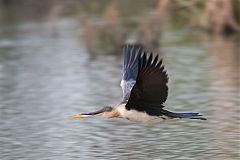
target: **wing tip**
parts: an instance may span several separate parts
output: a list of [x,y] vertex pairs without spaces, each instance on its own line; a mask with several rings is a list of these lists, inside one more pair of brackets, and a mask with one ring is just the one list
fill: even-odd
[[122,44],[122,46],[123,49],[130,47],[133,48],[131,47],[139,48],[143,48],[144,50],[144,45],[141,43],[126,43]]
[[143,52],[145,52],[144,46],[140,43],[125,43],[127,44],[123,44],[123,57],[124,55],[123,62],[124,60],[123,67],[123,79],[128,81],[129,80],[131,79],[136,80],[138,72],[139,66],[139,59],[141,56]]

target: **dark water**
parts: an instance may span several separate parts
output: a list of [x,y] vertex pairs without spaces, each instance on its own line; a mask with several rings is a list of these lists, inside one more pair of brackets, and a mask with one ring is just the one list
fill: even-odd
[[78,23],[71,19],[64,19],[57,22],[54,31],[51,24],[43,22],[20,23],[16,26],[2,26],[0,30],[0,154],[0,160],[22,159],[26,160],[35,159],[130,159],[154,159],[158,160],[173,159],[200,159],[239,159],[239,97],[239,45],[235,38],[214,37],[210,38],[200,33],[191,32],[184,30],[167,32],[163,34],[162,54],[170,79],[169,88],[170,86],[169,96],[166,105],[169,110],[176,111],[191,111],[203,113],[208,121],[180,120],[167,121],[155,126],[147,126],[128,122],[127,120],[115,119],[108,120],[97,118],[78,120],[67,119],[66,116],[85,111],[91,111],[107,104],[117,104],[121,98],[120,80],[122,59],[121,55],[94,55],[89,54],[81,38],[77,33]]

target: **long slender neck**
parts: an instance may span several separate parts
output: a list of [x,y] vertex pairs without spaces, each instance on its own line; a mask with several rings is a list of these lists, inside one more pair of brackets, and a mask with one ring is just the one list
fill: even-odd
[[126,117],[125,114],[126,116],[125,111],[126,111],[125,106],[127,104],[121,104],[116,106],[115,106],[111,112],[105,112],[101,115],[104,117],[109,118],[124,118]]

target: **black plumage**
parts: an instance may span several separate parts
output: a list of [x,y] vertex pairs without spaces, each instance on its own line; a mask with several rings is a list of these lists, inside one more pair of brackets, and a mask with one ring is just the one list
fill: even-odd
[[168,94],[168,85],[167,87],[168,80],[168,76],[162,64],[162,60],[159,60],[157,55],[154,58],[152,52],[148,58],[146,52],[143,52],[141,56],[139,58],[138,69],[138,73],[137,77],[136,82],[131,91],[130,97],[126,105],[126,110],[134,109],[138,111],[142,111],[147,113],[151,115],[157,116],[162,115],[163,110],[161,109],[165,106],[161,105],[166,101]]
[[139,59],[141,55],[144,51],[143,46],[139,44],[125,44],[123,48],[124,57],[123,72],[122,80],[120,85],[121,85],[123,92],[123,98],[122,103],[126,103],[128,101],[131,91],[132,88],[136,82],[137,77],[138,73],[139,65]]
[[139,63],[139,59],[141,55],[144,51],[144,49],[142,45],[140,44],[126,44],[128,45],[124,45],[123,49],[124,57],[123,74],[123,80],[127,81],[132,80],[136,80],[138,72]]

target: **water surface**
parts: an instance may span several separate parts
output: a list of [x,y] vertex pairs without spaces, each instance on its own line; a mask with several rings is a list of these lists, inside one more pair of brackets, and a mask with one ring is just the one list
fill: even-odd
[[37,22],[19,23],[13,27],[1,26],[0,31],[0,156],[2,160],[19,159],[25,160],[36,159],[125,159],[190,159],[217,159],[239,159],[239,56],[236,38],[228,38],[218,37],[210,38],[203,34],[184,30],[173,31],[164,33],[161,53],[170,78],[169,87],[169,98],[166,103],[167,109],[174,111],[190,111],[202,113],[209,120],[205,121],[187,120],[177,120],[167,121],[155,126],[147,126],[133,123],[120,119],[109,119],[95,118],[79,120],[66,119],[66,116],[85,111],[97,110],[100,106],[117,104],[121,99],[121,90],[119,85],[121,77],[122,54],[114,55],[93,55],[89,54],[81,38],[76,33],[79,28],[78,23],[73,19],[61,19],[56,25],[58,31],[52,29],[51,24],[44,22]]

